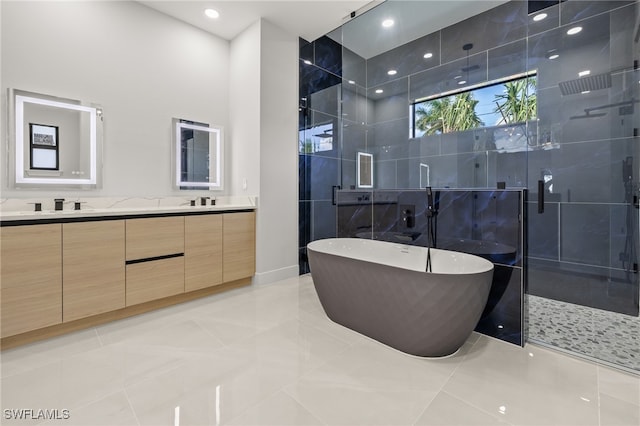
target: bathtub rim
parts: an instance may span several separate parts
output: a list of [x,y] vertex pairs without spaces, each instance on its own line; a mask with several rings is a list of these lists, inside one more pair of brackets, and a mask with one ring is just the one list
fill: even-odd
[[468,275],[485,273],[495,269],[494,263],[480,256],[468,253],[458,251],[435,248],[431,248],[432,254],[448,254],[458,256],[463,259],[466,258],[471,259],[478,264],[483,266],[471,270],[459,272],[453,271],[445,271],[434,272],[417,269],[411,269],[402,267],[394,264],[381,262],[374,259],[347,256],[342,253],[328,250],[326,246],[332,242],[353,242],[360,245],[369,245],[374,246],[391,245],[395,246],[406,247],[410,250],[418,250],[424,252],[426,267],[426,258],[427,248],[422,246],[411,245],[393,242],[358,238],[340,237],[332,237],[313,241],[307,244],[307,249],[320,253],[335,256],[393,267],[409,270],[420,273],[424,273],[436,275]]

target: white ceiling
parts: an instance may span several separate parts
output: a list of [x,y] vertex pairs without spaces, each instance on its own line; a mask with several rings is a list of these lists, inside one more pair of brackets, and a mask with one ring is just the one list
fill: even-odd
[[[259,0],[149,0],[145,1],[139,0],[140,3],[202,29],[227,40],[231,40],[259,19],[263,18],[290,33],[310,41],[314,40],[340,26],[351,13],[372,2],[368,0],[332,0],[327,1],[309,0],[287,0],[281,1]],[[205,16],[203,12],[207,8],[212,8],[220,12],[220,17],[214,20]]]
[[[227,40],[231,40],[259,19],[263,18],[293,35],[312,41],[328,33],[346,23],[343,40],[336,40],[366,59],[468,18],[504,3],[508,0],[293,0],[138,0],[142,4],[202,29]],[[381,31],[380,22],[391,16],[396,22],[393,28]],[[221,16],[214,20],[207,17],[203,13],[206,8],[215,8]],[[356,10],[358,19],[351,20],[349,16]]]

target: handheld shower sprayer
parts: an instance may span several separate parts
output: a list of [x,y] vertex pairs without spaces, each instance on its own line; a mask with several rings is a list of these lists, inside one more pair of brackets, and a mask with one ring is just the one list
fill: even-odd
[[431,247],[435,245],[435,228],[434,219],[437,213],[434,202],[434,197],[433,192],[431,186],[425,188],[427,196],[427,208],[426,212],[427,220],[427,232],[428,240],[427,249],[427,253],[426,272],[432,272],[431,252],[430,251]]

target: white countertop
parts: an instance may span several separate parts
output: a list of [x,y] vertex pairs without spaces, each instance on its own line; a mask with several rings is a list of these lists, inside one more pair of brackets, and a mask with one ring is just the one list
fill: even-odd
[[59,219],[82,218],[113,216],[170,214],[171,213],[195,213],[216,212],[234,210],[254,210],[256,207],[254,200],[245,198],[217,204],[213,206],[209,205],[205,206],[198,205],[194,206],[186,205],[141,206],[113,207],[98,208],[84,207],[80,210],[73,210],[73,204],[64,204],[64,210],[60,211],[45,209],[39,212],[23,210],[13,211],[0,211],[0,221],[25,221]]

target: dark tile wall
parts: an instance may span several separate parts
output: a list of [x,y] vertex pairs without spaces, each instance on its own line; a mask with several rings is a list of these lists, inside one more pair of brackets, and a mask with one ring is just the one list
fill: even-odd
[[[332,202],[333,187],[340,185],[341,161],[340,143],[342,139],[341,135],[342,71],[343,73],[342,46],[332,38],[325,36],[311,43],[300,38],[299,118],[299,266],[301,274],[309,272],[305,246],[312,240],[336,236],[335,206]],[[332,125],[332,149],[314,152],[304,143],[314,139],[314,127]]]
[[[332,64],[340,37],[301,45],[301,57],[312,61],[312,67],[301,67],[301,93],[314,94],[308,97],[307,112],[301,119],[301,130],[333,117],[337,120],[336,151],[301,155],[301,271],[305,273],[304,245],[316,237],[332,236],[331,227],[337,227],[340,235],[399,232],[400,211],[378,198],[399,189],[416,189],[429,185],[435,188],[495,188],[497,182],[505,182],[508,188],[529,188],[529,198],[523,210],[528,241],[516,264],[499,268],[520,268],[519,273],[510,273],[508,281],[527,282],[529,294],[637,316],[639,312],[638,254],[640,247],[638,235],[639,211],[633,197],[639,195],[640,145],[637,135],[640,127],[640,71],[634,69],[634,61],[640,60],[640,45],[634,39],[639,13],[639,1],[513,1],[369,59],[342,47],[341,64]],[[409,106],[414,100],[460,88],[456,77],[465,68],[465,87],[529,71],[536,72],[538,119],[522,125],[479,129],[455,134],[410,138],[411,120]],[[375,190],[350,204],[343,199],[338,210],[332,205],[333,185],[356,189],[355,160],[358,151],[373,153]],[[503,323],[483,319],[480,326],[513,342],[512,330],[505,330]],[[578,72],[588,69],[592,75],[610,76],[610,84],[603,86],[579,80]],[[537,183],[545,178],[544,211],[538,214]],[[577,82],[589,89],[563,93],[561,87]],[[511,284],[505,290],[503,300],[518,300]],[[631,162],[631,179],[623,178],[624,163]],[[579,24],[583,31],[570,37],[566,30]],[[535,22],[532,17],[543,11],[548,18]],[[465,52],[461,46],[472,42],[473,48]],[[391,67],[398,72],[392,77],[386,73]],[[430,59],[421,56],[427,51],[434,53]],[[498,308],[503,318],[512,315]],[[464,238],[473,238],[480,234],[464,234]]]
[[[544,214],[537,214],[536,193],[528,204],[529,258],[555,262],[554,276],[567,275],[554,286],[548,285],[548,280],[530,279],[530,293],[614,311],[638,314],[638,274],[623,273],[631,292],[601,292],[602,283],[623,272],[631,270],[638,261],[638,210],[633,208],[629,192],[637,194],[640,159],[634,129],[640,128],[640,73],[633,66],[640,49],[634,39],[638,14],[638,1],[585,1],[569,0],[559,2],[510,2],[365,61],[367,82],[366,100],[359,99],[366,119],[355,138],[344,136],[343,176],[349,175],[357,151],[365,150],[375,157],[374,177],[376,189],[420,188],[429,185],[436,188],[495,188],[498,182],[505,182],[507,187],[530,188],[535,194],[538,180],[547,179]],[[538,119],[522,125],[496,127],[411,139],[409,104],[417,99],[440,94],[460,87],[456,78],[466,68],[467,86],[532,71],[537,75]],[[586,69],[593,75],[610,75],[610,87],[590,86],[590,93],[563,93],[559,86],[579,79],[578,72]],[[574,264],[583,265],[594,278],[582,280],[573,300],[563,286],[571,277]],[[629,157],[633,163],[631,190],[622,179],[622,165]],[[568,35],[566,31],[577,24],[583,28],[577,35]],[[533,22],[533,17],[542,10],[548,18]],[[427,60],[421,56],[426,49],[438,54]],[[399,72],[393,76],[386,74],[391,66]],[[471,42],[473,46],[468,52],[461,47]],[[375,94],[374,89],[384,89],[383,94]]]
[[[437,190],[434,195],[437,212],[435,219],[435,247],[470,253],[486,258],[495,264],[494,278],[486,309],[476,331],[520,345],[524,344],[523,321],[525,279],[524,269],[526,244],[523,224],[524,194],[523,190]],[[372,191],[342,190],[337,192],[337,222],[338,236],[381,240],[411,245],[428,246],[427,225],[427,198],[424,190],[377,190]]]

